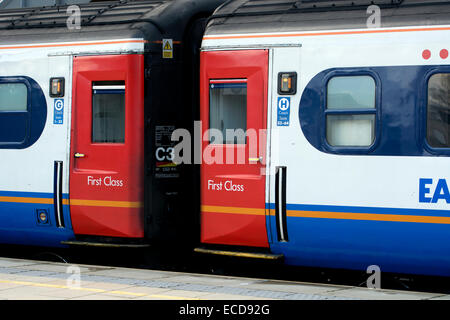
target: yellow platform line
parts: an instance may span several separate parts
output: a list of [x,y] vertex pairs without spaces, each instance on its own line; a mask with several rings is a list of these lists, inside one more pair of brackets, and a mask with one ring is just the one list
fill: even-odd
[[178,296],[151,294],[132,292],[116,290],[108,290],[92,288],[81,287],[61,285],[42,283],[26,281],[4,280],[0,280],[0,283],[9,284],[13,284],[38,287],[60,289],[64,289],[84,291],[97,293],[126,295],[130,296],[141,297],[147,297],[164,299],[183,300],[202,300],[199,298],[194,298]]

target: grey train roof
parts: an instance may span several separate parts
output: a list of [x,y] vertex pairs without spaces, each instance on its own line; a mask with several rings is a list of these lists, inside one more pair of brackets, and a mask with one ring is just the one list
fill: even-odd
[[49,42],[128,38],[152,38],[152,35],[166,36],[181,41],[184,29],[192,17],[201,14],[206,14],[213,11],[224,0],[118,0],[114,1],[93,2],[78,5],[81,11],[81,30],[70,30],[66,27],[69,16],[66,11],[69,5],[32,8],[8,9],[0,11],[0,44],[20,43]]
[[366,28],[368,16],[367,9],[370,5],[378,5],[381,10],[381,27],[426,26],[450,24],[450,1],[436,0],[338,0],[332,1],[324,0],[230,0],[216,10],[209,23],[206,34],[223,34],[269,32],[314,31],[336,29],[353,29]]

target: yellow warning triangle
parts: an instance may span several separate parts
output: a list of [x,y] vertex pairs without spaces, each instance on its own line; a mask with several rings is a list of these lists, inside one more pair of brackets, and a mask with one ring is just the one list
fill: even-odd
[[166,50],[172,50],[172,46],[171,48],[170,43],[171,42],[167,41],[166,44],[165,44],[163,49]]

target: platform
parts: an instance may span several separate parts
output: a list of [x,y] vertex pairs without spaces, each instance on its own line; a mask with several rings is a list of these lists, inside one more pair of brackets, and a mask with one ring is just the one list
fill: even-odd
[[429,293],[366,289],[366,288],[259,279],[183,273],[138,269],[83,265],[76,265],[30,260],[23,260],[7,258],[0,258],[0,299],[9,300],[132,300],[263,300],[267,299],[296,300],[346,300],[350,299],[379,300],[395,300],[450,299],[450,295]]

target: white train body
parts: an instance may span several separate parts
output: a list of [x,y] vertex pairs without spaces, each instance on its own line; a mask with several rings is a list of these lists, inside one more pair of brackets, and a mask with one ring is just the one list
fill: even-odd
[[[246,202],[236,202],[236,196],[202,187],[203,243],[267,247],[274,253],[284,255],[287,263],[301,265],[365,270],[369,265],[379,265],[382,271],[393,272],[450,274],[450,227],[449,160],[448,119],[436,126],[430,114],[435,93],[435,79],[447,79],[450,71],[449,45],[450,23],[426,25],[420,21],[404,21],[409,3],[399,4],[398,16],[389,18],[389,22],[379,28],[363,27],[364,15],[355,13],[352,17],[350,11],[335,12],[336,21],[324,19],[328,10],[317,8],[308,19],[307,11],[313,4],[301,4],[295,19],[274,10],[273,16],[260,12],[236,0],[230,7],[224,6],[216,12],[203,39],[204,95],[207,82],[217,83],[213,61],[216,65],[232,56],[243,61],[243,66],[233,65],[237,78],[241,78],[240,68],[253,65],[244,57],[255,52],[266,52],[267,92],[261,82],[254,84],[265,95],[263,112],[267,114],[267,148],[259,153],[266,160],[259,164],[261,170],[260,183],[264,182],[265,206],[256,200],[262,189],[255,190],[249,179],[233,180],[244,186]],[[202,181],[234,176],[229,166],[217,166],[215,170],[203,169]],[[295,93],[280,93],[280,78],[291,74]],[[205,98],[203,108],[205,121],[216,109]],[[247,109],[247,130],[249,125],[250,109],[255,107],[249,94]],[[233,77],[231,72],[223,72],[222,81]],[[448,108],[447,100],[441,99],[442,109]],[[449,88],[439,87],[444,96]],[[256,240],[249,234],[260,234]],[[424,17],[431,8],[424,8]],[[436,145],[439,137],[443,145]]]

